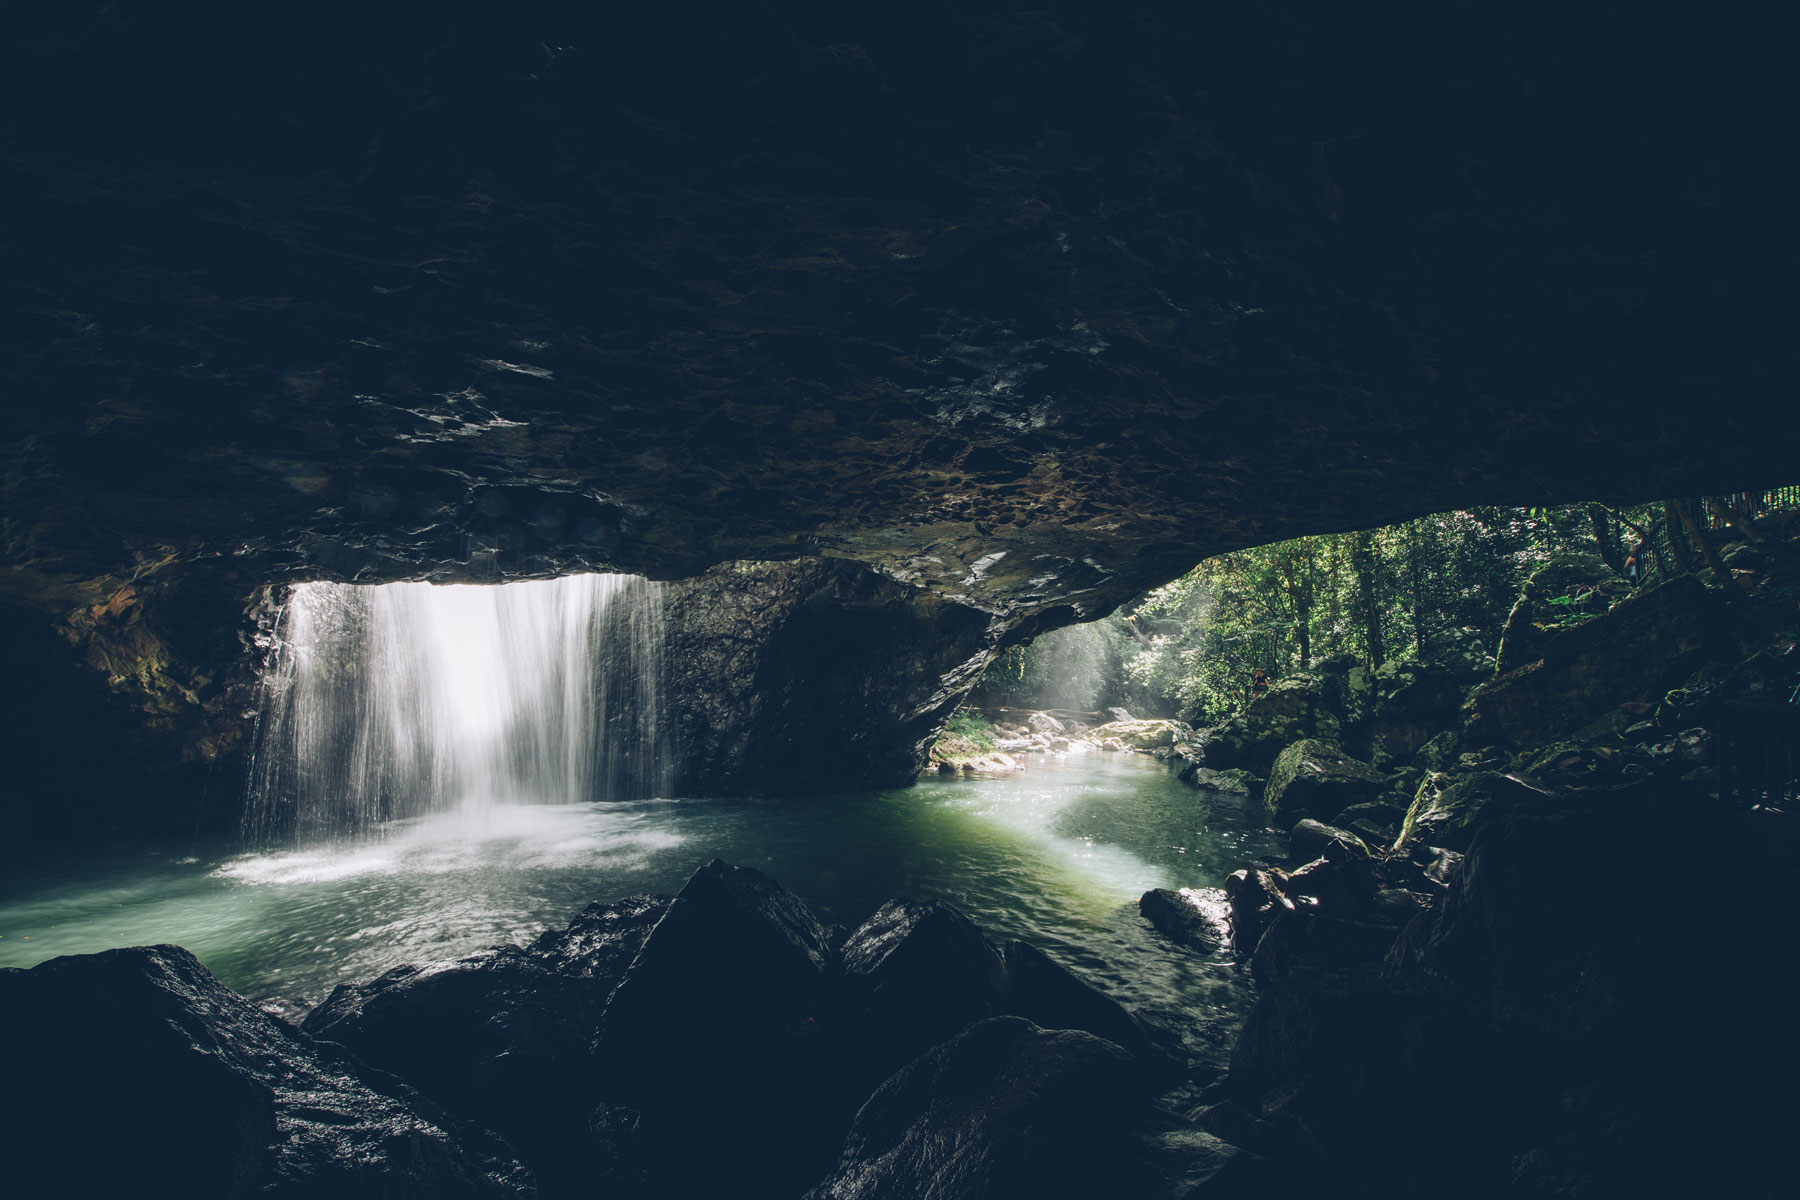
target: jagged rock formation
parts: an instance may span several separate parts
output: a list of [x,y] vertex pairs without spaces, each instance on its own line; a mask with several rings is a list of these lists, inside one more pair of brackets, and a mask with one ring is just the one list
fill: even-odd
[[531,1175],[508,1145],[481,1127],[447,1114],[410,1087],[332,1044],[313,1041],[223,986],[185,949],[156,946],[58,958],[31,969],[0,969],[0,1025],[14,1034],[8,1085],[0,1106],[10,1136],[35,1152],[13,1165],[10,1177],[22,1193],[41,1196],[146,1195],[264,1196],[486,1200],[537,1195]]

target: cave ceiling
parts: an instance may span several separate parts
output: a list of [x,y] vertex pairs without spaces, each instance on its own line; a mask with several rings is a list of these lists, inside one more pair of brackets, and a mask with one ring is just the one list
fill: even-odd
[[1783,5],[1736,19],[1646,15],[1637,5],[1036,4],[829,4],[177,5],[120,0],[15,11],[5,82],[4,352],[2,589],[46,609],[172,564],[228,564],[248,578],[493,579],[608,567],[676,578],[734,559],[846,558],[1009,619],[1049,610],[1093,614],[1219,550],[1466,504],[1649,496],[1792,481],[1799,420],[1793,398],[1790,21]]

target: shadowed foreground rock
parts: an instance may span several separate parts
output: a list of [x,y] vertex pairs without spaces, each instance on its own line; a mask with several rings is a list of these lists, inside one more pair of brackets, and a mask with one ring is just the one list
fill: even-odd
[[604,1149],[590,1127],[593,1085],[593,1034],[610,993],[671,901],[666,898],[635,896],[613,903],[594,903],[565,928],[548,931],[524,948],[505,944],[452,962],[402,965],[365,984],[341,985],[302,1024],[307,1035],[342,1043],[365,1061],[400,1076],[445,1107],[502,1132],[533,1164],[547,1189],[572,1186],[605,1170]]
[[1022,1016],[1046,1028],[1078,1029],[1129,1064],[1139,1109],[1183,1072],[1132,1013],[1035,948],[1013,940],[998,951],[969,919],[944,902],[889,901],[836,947],[800,899],[760,872],[715,861],[699,869],[674,900],[639,896],[592,906],[565,929],[550,931],[525,948],[500,947],[451,962],[399,967],[366,984],[342,986],[307,1020],[307,1032],[345,1042],[363,1059],[401,1076],[447,1107],[496,1128],[517,1146],[550,1196],[588,1196],[599,1179],[612,1196],[654,1198],[725,1194],[793,1200],[830,1169],[859,1108],[890,1075],[974,1023],[1003,1013]]
[[185,950],[171,945],[54,959],[31,970],[0,970],[0,1028],[7,1030],[6,1083],[0,1111],[8,1145],[7,1188],[19,1196],[341,1197],[347,1200],[497,1200],[536,1195],[532,1177],[502,1140],[480,1128],[450,1117],[398,1079],[366,1067],[339,1047],[313,1041],[223,986]]
[[1152,1103],[1154,1091],[1144,1061],[1111,1042],[1080,1030],[1047,1030],[1019,1017],[997,1017],[974,1024],[909,1064],[884,1083],[859,1111],[836,1168],[807,1195],[806,1200],[1036,1200],[1046,1197],[1240,1197],[1254,1194],[1282,1177],[1256,1156],[1227,1144]]
[[1021,1018],[1001,1017],[978,1023],[904,1068],[879,1089],[858,1114],[837,1170],[808,1194],[810,1200],[902,1200],[923,1196],[1002,1200],[1053,1195],[1139,1194],[1150,1174],[1125,1153],[1130,1126],[1142,1102],[1141,1066],[1119,1046],[1081,1032],[1044,1030]]

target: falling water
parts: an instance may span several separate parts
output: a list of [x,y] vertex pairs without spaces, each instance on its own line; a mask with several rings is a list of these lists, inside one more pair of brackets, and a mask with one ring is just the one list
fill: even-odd
[[262,679],[262,716],[253,757],[246,831],[257,844],[379,834],[390,822],[437,812],[481,817],[503,806],[636,798],[666,793],[669,759],[658,720],[662,610],[660,585],[629,575],[583,575],[497,586],[299,584],[292,587],[278,622],[278,643]]

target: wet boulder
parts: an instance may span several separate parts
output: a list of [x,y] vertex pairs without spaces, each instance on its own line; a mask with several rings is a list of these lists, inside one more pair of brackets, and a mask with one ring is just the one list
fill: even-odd
[[1262,799],[1269,818],[1288,821],[1302,815],[1334,814],[1353,804],[1378,798],[1389,788],[1388,776],[1325,742],[1310,739],[1299,741],[1283,750],[1272,769]]
[[861,1075],[869,1075],[863,1093],[900,1065],[976,1021],[994,1015],[1009,982],[1006,964],[979,929],[956,909],[946,903],[891,900],[850,935],[841,950],[846,986],[854,992],[856,1008],[854,1042]]
[[1160,1066],[1161,1055],[1138,1020],[1120,1004],[1030,944],[1014,940],[997,952],[974,924],[947,903],[890,900],[850,936],[842,948],[844,980],[854,1012],[846,1036],[846,1053],[863,1085],[853,1099],[859,1102],[875,1084],[907,1061],[979,1020],[998,1014],[1018,1015],[1046,1028],[1083,1030],[1108,1039]]
[[477,1126],[457,1120],[393,1077],[369,1068],[339,1046],[313,1040],[225,987],[181,947],[157,945],[54,959],[29,970],[0,970],[0,1024],[13,1033],[0,1112],[9,1145],[31,1148],[8,1164],[7,1186],[20,1196],[326,1196],[388,1200],[535,1196],[533,1178],[504,1141]]
[[1386,847],[1394,842],[1403,823],[1408,805],[1395,802],[1396,797],[1391,793],[1381,799],[1353,804],[1342,810],[1332,818],[1332,825],[1356,833],[1371,847]]
[[[611,1128],[617,1127],[621,1161],[651,1164],[648,1170],[676,1192],[699,1192],[733,1179],[760,1178],[771,1188],[805,1186],[805,1173],[836,1137],[838,1096],[830,1082],[839,1070],[827,1031],[837,996],[836,965],[825,930],[800,899],[761,872],[715,860],[695,872],[648,935],[608,1002],[595,1047],[597,1086]],[[710,1147],[704,1156],[690,1152],[696,1144]]]
[[809,1200],[1035,1200],[1048,1196],[1148,1195],[1154,1192],[1154,1172],[1131,1133],[1146,1108],[1148,1085],[1142,1065],[1121,1047],[1079,1030],[1048,1031],[1018,1017],[997,1017],[976,1024],[904,1067],[875,1092],[857,1115],[835,1168],[806,1195]]
[[367,983],[340,985],[303,1023],[307,1034],[343,1044],[368,1064],[396,1074],[453,1112],[478,1120],[507,1136],[532,1162],[546,1183],[586,1169],[587,1098],[593,1083],[592,1042],[608,996],[671,901],[666,897],[635,896],[613,903],[594,903],[565,927],[548,931],[525,948],[502,945],[455,961],[402,965]]
[[1334,843],[1340,845],[1356,857],[1367,858],[1372,853],[1361,837],[1349,829],[1323,823],[1309,818],[1298,822],[1290,833],[1290,845],[1291,861],[1309,862],[1325,853],[1326,849]]
[[1032,712],[1027,720],[1030,729],[1035,733],[1055,736],[1064,733],[1067,728],[1063,722],[1047,713],[1041,712]]
[[1158,888],[1149,890],[1139,900],[1140,913],[1166,937],[1180,945],[1205,952],[1217,951],[1227,938],[1229,926],[1223,918],[1228,910],[1221,894],[1208,895],[1186,888],[1175,890]]
[[1007,970],[1007,990],[1002,1002],[1003,1012],[1024,1018],[1044,1028],[1081,1030],[1123,1047],[1152,1071],[1164,1072],[1175,1066],[1153,1042],[1145,1025],[1121,1004],[1032,945],[1019,940],[1009,940],[1002,951]]
[[1284,872],[1245,867],[1227,878],[1225,887],[1234,948],[1240,955],[1252,952],[1268,925],[1283,913],[1295,911],[1294,902],[1283,893],[1282,886],[1286,878]]

